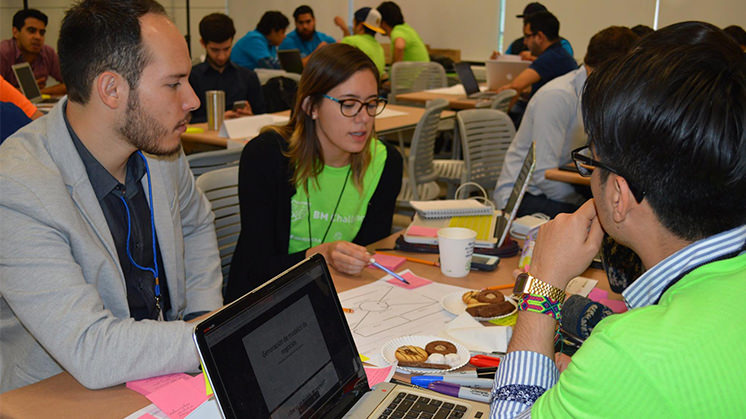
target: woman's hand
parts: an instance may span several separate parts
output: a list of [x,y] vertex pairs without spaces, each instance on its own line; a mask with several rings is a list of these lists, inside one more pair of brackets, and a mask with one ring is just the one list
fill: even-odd
[[339,272],[347,274],[356,275],[360,273],[369,263],[371,257],[365,247],[346,241],[334,241],[336,242],[325,243],[311,248],[306,251],[306,257],[319,253],[323,255],[329,265]]

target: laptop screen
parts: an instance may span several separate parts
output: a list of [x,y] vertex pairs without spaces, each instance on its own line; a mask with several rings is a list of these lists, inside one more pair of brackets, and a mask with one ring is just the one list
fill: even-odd
[[12,68],[17,79],[22,92],[28,99],[32,101],[41,97],[41,93],[37,83],[32,69],[28,62],[12,65]]
[[218,402],[225,417],[265,417],[280,418],[331,417],[341,416],[369,389],[364,370],[323,258],[317,255],[299,264],[218,312],[198,325],[195,331],[195,340]]
[[532,143],[515,182],[512,190],[505,207],[502,211],[502,215],[497,219],[496,234],[498,240],[497,247],[501,246],[509,231],[511,223],[515,218],[522,199],[527,189],[530,179],[535,167],[535,144]]
[[479,92],[480,90],[478,83],[469,63],[463,62],[459,62],[454,64],[457,74],[465,90],[467,95]]
[[278,50],[278,57],[283,68],[286,72],[301,74],[303,70],[303,64],[299,49],[290,49],[288,50]]

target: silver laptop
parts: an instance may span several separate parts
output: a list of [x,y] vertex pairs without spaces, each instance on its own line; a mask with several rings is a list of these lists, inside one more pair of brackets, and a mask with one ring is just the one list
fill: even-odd
[[419,403],[408,403],[413,398],[427,406],[462,411],[464,418],[489,417],[489,406],[399,384],[381,383],[370,390],[363,367],[323,256],[314,255],[281,274],[210,316],[194,328],[194,340],[223,418],[378,418],[391,404],[406,399],[407,409]]
[[516,217],[518,209],[527,189],[531,177],[536,166],[535,153],[535,143],[532,143],[526,156],[505,207],[502,211],[502,213],[497,219],[495,230],[495,235],[498,239],[497,246],[501,246],[508,234],[512,223]]
[[24,62],[12,65],[12,69],[17,79],[21,91],[31,102],[36,104],[43,103],[55,103],[60,99],[44,99],[42,94],[36,81],[36,79],[32,69],[28,62]]
[[486,70],[488,90],[496,90],[500,87],[511,82],[513,80],[532,63],[530,61],[514,60],[488,60],[486,63]]
[[287,50],[278,50],[278,58],[281,64],[282,68],[286,71],[290,73],[294,73],[301,74],[304,66],[301,57],[299,49],[289,49]]

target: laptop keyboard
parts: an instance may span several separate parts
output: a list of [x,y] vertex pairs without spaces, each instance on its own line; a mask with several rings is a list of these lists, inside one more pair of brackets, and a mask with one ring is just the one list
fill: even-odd
[[467,406],[451,403],[403,392],[399,392],[393,400],[379,417],[379,419],[392,418],[404,418],[408,419],[421,418],[443,419],[452,418],[463,418],[467,410]]

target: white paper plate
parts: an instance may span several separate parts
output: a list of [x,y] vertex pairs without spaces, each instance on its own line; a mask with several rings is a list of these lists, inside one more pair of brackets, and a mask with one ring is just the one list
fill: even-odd
[[467,348],[460,344],[447,339],[435,336],[412,335],[410,336],[405,336],[393,339],[385,344],[382,348],[381,353],[385,361],[389,364],[394,364],[398,362],[395,356],[396,349],[402,346],[409,345],[413,345],[418,346],[424,349],[427,344],[433,341],[440,340],[449,342],[455,345],[457,349],[457,354],[459,357],[459,363],[455,366],[446,370],[442,369],[416,368],[404,367],[398,366],[397,368],[407,371],[420,374],[425,374],[440,373],[455,370],[467,364],[470,358],[470,354]]
[[[464,312],[465,312],[467,306],[463,301],[462,297],[464,293],[462,292],[457,292],[455,293],[447,294],[440,301],[441,306],[447,311],[457,316]],[[509,313],[500,316],[490,317],[473,317],[479,321],[487,321],[507,317],[513,314],[517,311],[517,305],[515,301],[503,295],[506,301],[510,302],[514,306],[514,310]]]

